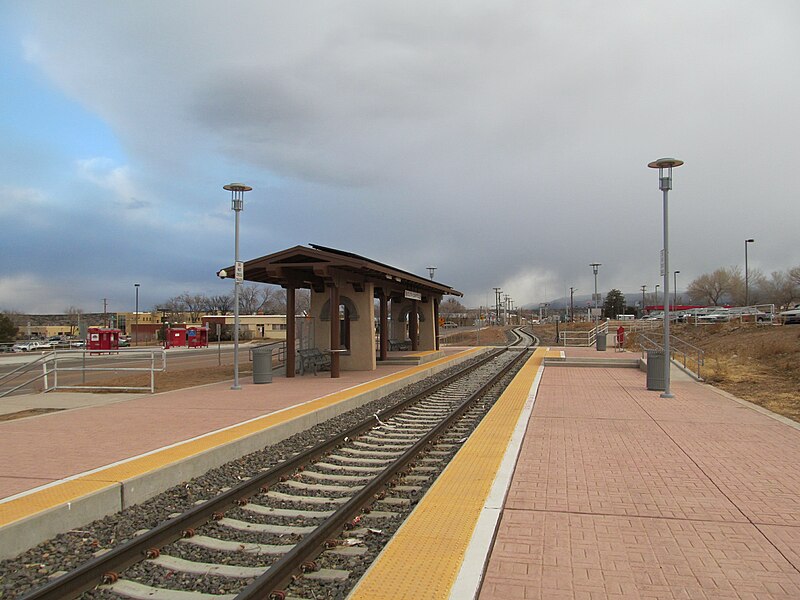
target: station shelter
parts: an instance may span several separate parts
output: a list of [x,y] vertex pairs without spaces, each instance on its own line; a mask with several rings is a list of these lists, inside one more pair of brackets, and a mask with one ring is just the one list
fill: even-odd
[[187,344],[187,329],[183,327],[168,327],[165,328],[164,339],[164,346],[166,350],[173,347],[185,347]]
[[197,348],[208,347],[208,327],[189,326],[186,331],[186,343],[189,348]]
[[87,350],[95,352],[100,351],[110,352],[119,350],[119,337],[122,330],[111,328],[92,327],[87,329],[86,346]]
[[[287,290],[287,315],[296,315],[295,294],[296,289],[310,289],[310,318],[320,325],[313,328],[311,345],[331,355],[331,377],[339,377],[340,370],[376,370],[378,361],[387,361],[391,345],[406,344],[413,351],[438,350],[439,330],[439,305],[444,295],[464,296],[460,292],[448,286],[353,253],[311,244],[310,247],[298,246],[244,262],[243,280],[279,285]],[[288,318],[286,324],[287,348],[297,348],[297,331],[295,319]],[[287,352],[286,377],[294,377],[296,362],[295,352]],[[232,266],[225,269],[227,277],[233,277],[236,269]],[[378,300],[378,314],[376,320],[375,307]]]

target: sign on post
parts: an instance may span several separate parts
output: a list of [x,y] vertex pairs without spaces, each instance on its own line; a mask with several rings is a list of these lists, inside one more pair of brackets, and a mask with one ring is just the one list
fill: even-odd
[[235,281],[239,283],[243,282],[243,277],[244,269],[242,260],[235,263]]

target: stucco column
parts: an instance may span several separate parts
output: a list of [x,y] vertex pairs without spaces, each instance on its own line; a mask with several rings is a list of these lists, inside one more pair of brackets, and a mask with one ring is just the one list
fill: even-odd
[[440,336],[439,313],[439,298],[433,298],[434,318],[434,325],[435,347],[436,351],[440,349]]
[[337,351],[340,349],[340,334],[339,330],[340,326],[339,313],[339,291],[338,286],[334,283],[330,288],[330,331],[331,353],[331,378],[340,378],[340,352]]
[[429,298],[427,301],[418,303],[417,307],[421,317],[418,327],[419,331],[418,348],[424,351],[432,351],[436,349],[435,307],[433,298]]
[[388,299],[385,291],[381,290],[379,294],[380,341],[380,355],[379,360],[384,361],[388,359],[388,338],[389,334],[388,329]]
[[295,307],[295,289],[293,285],[289,285],[286,289],[286,377],[295,377],[296,363],[295,365],[296,353],[296,339],[295,316],[296,312]]
[[411,347],[412,351],[419,351],[419,340],[418,327],[417,300],[411,300],[411,309],[409,313],[408,324],[409,322],[409,333],[411,341]]

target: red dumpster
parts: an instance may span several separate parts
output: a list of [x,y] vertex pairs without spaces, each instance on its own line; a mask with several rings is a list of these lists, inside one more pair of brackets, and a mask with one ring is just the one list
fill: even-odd
[[119,329],[103,328],[88,328],[87,333],[86,348],[93,352],[109,352],[118,351],[119,347],[119,336],[121,331]]
[[208,327],[195,327],[188,327],[186,332],[187,336],[187,344],[189,348],[195,348],[208,347]]

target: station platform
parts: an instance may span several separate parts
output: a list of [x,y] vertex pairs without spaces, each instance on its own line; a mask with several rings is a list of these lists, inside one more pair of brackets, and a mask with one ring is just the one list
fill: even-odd
[[[615,352],[583,348],[556,348],[550,351],[538,350],[427,494],[359,584],[348,600],[408,598],[507,600],[522,599],[741,598],[745,599],[800,598],[800,428],[798,424],[671,370],[673,399],[660,398],[660,392],[646,390],[646,373],[637,368],[615,368],[605,364]],[[562,352],[568,357],[598,358],[598,367],[543,367],[545,357],[558,358]]]
[[[352,593],[349,600],[420,598],[463,600],[472,599],[799,598],[800,589],[800,425],[672,370],[670,400],[647,388],[644,370],[608,365],[614,358],[629,362],[635,354],[561,347],[537,350]],[[471,356],[476,350],[447,348],[447,357],[414,367],[384,365],[375,373],[342,372],[342,380],[309,376],[257,386],[245,384],[242,391],[231,391],[229,382],[0,424],[2,444],[13,456],[0,455],[0,547],[11,544],[4,531],[19,534],[42,515],[72,518],[66,496],[74,494],[85,507],[109,493],[120,503],[120,488],[131,494],[130,503],[162,473],[168,480],[170,463],[206,453],[200,446],[226,447],[228,434],[258,443],[282,421],[305,428],[326,417],[334,405],[346,410],[348,398],[390,389]],[[596,366],[545,366],[545,359],[556,359],[566,358],[598,359]],[[175,436],[175,420],[181,423],[180,441]],[[291,389],[292,381],[306,388],[302,393]],[[59,492],[46,506],[48,490]]]

